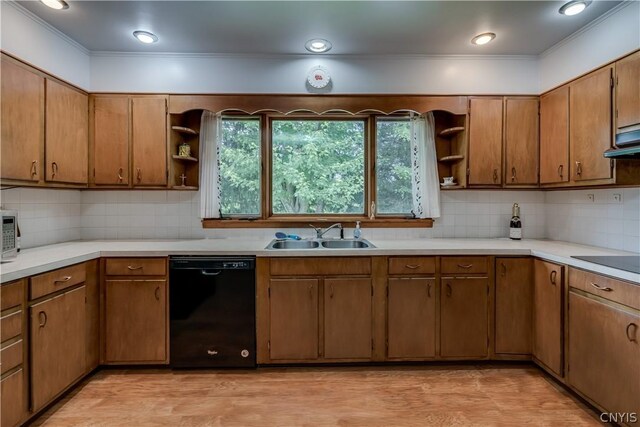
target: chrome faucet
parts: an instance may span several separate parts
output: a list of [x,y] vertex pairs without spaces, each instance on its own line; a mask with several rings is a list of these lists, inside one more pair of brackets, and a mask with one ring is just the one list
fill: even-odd
[[315,226],[311,224],[308,225],[313,228],[316,232],[316,237],[317,239],[321,239],[327,232],[334,228],[338,228],[340,231],[340,239],[344,239],[344,231],[341,223],[336,223],[324,229]]

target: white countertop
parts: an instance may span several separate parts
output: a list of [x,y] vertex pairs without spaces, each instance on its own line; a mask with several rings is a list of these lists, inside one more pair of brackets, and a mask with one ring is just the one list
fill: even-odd
[[23,250],[15,261],[0,264],[0,282],[6,282],[49,271],[77,263],[101,257],[120,257],[131,256],[142,257],[180,255],[249,255],[261,257],[292,256],[374,256],[409,255],[530,255],[551,261],[584,269],[625,280],[640,283],[640,275],[571,258],[571,256],[615,255],[639,255],[633,253],[557,241],[535,240],[514,241],[507,239],[452,239],[376,240],[371,242],[378,248],[359,249],[265,250],[270,240],[256,239],[217,239],[157,241],[153,240],[133,241],[79,241],[63,243]]

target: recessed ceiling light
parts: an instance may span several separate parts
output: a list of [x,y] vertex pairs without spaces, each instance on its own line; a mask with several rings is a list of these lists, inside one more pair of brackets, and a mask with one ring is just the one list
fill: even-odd
[[586,0],[574,0],[565,4],[559,9],[559,13],[567,16],[571,16],[576,15],[580,13],[585,10],[590,3],[590,1]]
[[328,51],[332,48],[332,44],[328,40],[322,39],[311,39],[305,43],[305,47],[309,52],[316,53],[323,53]]
[[495,33],[487,32],[488,33],[483,33],[476,36],[471,40],[471,43],[477,45],[483,45],[488,43],[494,39],[495,39],[496,35]]
[[143,43],[148,44],[154,43],[158,41],[158,37],[155,34],[145,31],[138,30],[133,32],[134,37]]
[[49,7],[53,9],[59,10],[68,9],[69,5],[63,0],[41,0],[42,3]]

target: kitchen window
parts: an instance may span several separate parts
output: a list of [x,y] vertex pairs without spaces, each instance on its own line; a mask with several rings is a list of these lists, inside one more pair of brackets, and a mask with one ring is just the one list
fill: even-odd
[[381,215],[397,215],[410,216],[412,209],[412,187],[411,142],[410,135],[411,131],[410,120],[406,117],[399,118],[377,118],[376,123],[376,195],[377,205],[376,212]]

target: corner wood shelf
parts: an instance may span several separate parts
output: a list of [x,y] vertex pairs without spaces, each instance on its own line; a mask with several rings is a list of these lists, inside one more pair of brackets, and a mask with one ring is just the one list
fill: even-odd
[[459,161],[464,159],[464,155],[449,155],[451,156],[446,156],[439,159],[438,161],[442,163],[450,163]]
[[200,134],[196,131],[190,128],[181,126],[173,126],[170,128],[175,131],[181,133],[191,135],[197,135]]
[[187,162],[193,162],[197,163],[198,161],[198,159],[194,157],[188,157],[176,155],[175,154],[171,156],[175,160]]
[[465,130],[465,127],[451,127],[453,128],[448,128],[441,131],[438,135],[438,136],[443,137],[450,137],[455,135]]

